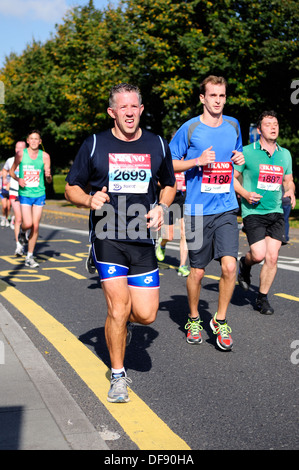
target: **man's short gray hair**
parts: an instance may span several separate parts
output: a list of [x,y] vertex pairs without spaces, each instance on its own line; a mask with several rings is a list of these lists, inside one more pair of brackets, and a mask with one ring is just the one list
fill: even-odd
[[134,92],[138,95],[138,100],[141,107],[142,102],[142,98],[140,90],[137,86],[126,83],[120,83],[120,84],[113,86],[110,91],[109,100],[109,107],[112,108],[114,107],[114,98],[117,93]]

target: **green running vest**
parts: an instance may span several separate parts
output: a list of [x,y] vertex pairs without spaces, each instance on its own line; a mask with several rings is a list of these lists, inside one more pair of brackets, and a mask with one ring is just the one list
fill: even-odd
[[26,185],[23,189],[20,185],[19,188],[19,193],[21,196],[32,197],[39,197],[45,195],[44,167],[43,156],[43,151],[41,150],[38,151],[38,155],[36,159],[31,159],[28,152],[27,147],[23,152],[22,160],[19,166],[19,177],[25,180]]

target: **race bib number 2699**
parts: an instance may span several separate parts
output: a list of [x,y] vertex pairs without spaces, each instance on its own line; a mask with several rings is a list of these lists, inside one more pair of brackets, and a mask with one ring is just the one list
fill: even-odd
[[148,193],[148,187],[151,176],[151,154],[109,154],[109,192],[128,193]]

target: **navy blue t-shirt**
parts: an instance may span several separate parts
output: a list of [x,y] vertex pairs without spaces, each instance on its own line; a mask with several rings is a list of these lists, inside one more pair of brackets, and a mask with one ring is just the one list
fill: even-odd
[[147,220],[144,216],[151,209],[157,198],[157,186],[158,180],[162,187],[175,185],[175,179],[170,149],[166,141],[160,137],[146,130],[142,130],[142,136],[137,140],[128,142],[115,138],[110,129],[101,133],[90,136],[83,143],[65,180],[71,185],[77,185],[84,190],[90,184],[92,194],[106,186],[110,199],[110,203],[104,205],[102,209],[90,212],[90,238],[93,243],[96,237],[130,241],[154,243],[146,227]]

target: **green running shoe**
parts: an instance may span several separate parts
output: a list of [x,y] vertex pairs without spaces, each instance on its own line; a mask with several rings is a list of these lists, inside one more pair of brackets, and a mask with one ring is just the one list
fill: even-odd
[[186,340],[189,344],[200,344],[202,341],[201,333],[200,332],[203,328],[201,325],[201,321],[198,317],[194,319],[189,318],[187,324],[185,325],[185,329],[188,330]]
[[217,311],[216,313],[210,322],[210,326],[213,331],[214,334],[217,335],[216,343],[220,349],[227,351],[231,350],[233,346],[233,342],[232,338],[230,334],[232,330],[231,329],[227,324],[226,322],[223,324],[219,323],[216,318],[217,314]]
[[187,277],[190,273],[189,268],[188,270],[188,266],[184,265],[185,266],[180,266],[178,269],[178,276]]
[[162,239],[159,239],[156,248],[156,257],[158,261],[164,261],[165,257],[165,247],[162,247],[161,244]]

